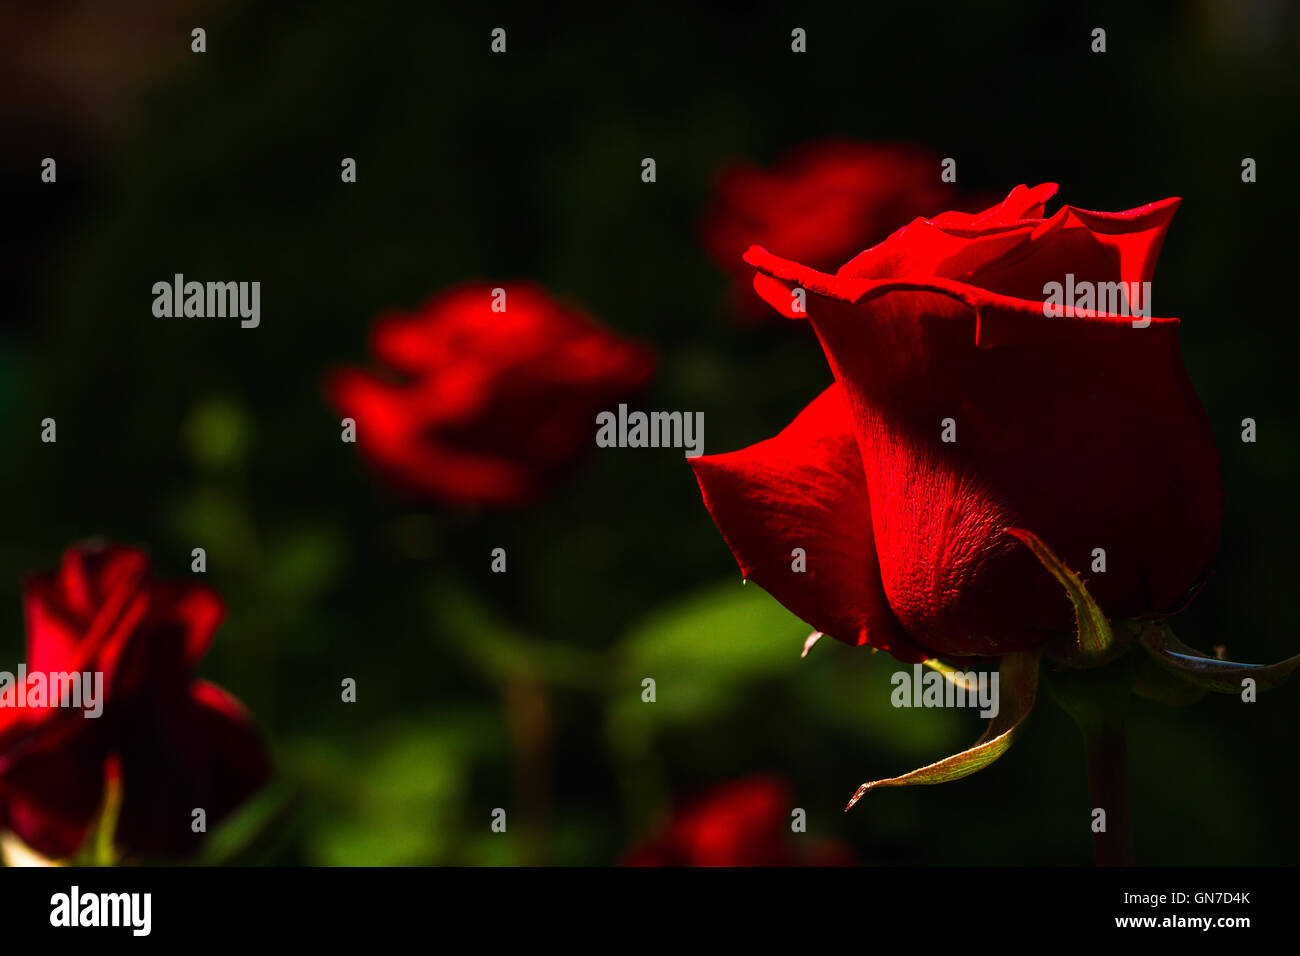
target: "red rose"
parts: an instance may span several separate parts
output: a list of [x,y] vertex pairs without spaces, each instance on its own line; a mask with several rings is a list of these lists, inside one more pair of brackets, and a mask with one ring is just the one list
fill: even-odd
[[407,489],[453,503],[509,504],[527,501],[553,482],[594,439],[596,413],[646,384],[654,365],[649,352],[597,326],[585,315],[561,306],[535,285],[518,283],[504,286],[504,311],[494,311],[494,289],[487,285],[466,285],[435,297],[415,313],[383,316],[372,329],[371,346],[377,358],[392,369],[396,380],[357,370],[338,371],[329,382],[330,398],[343,415],[356,419],[358,444],[380,470]]
[[[1065,207],[1047,219],[1042,206],[1057,188],[1050,185],[1016,188],[1001,205],[976,215],[952,213],[912,223],[829,275],[754,248],[745,258],[758,269],[754,287],[784,315],[806,317],[792,306],[796,285],[806,290],[808,317],[828,358],[836,382],[778,436],[744,450],[692,460],[706,504],[744,571],[817,629],[851,643],[887,648],[905,660],[930,654],[989,655],[1033,647],[1072,626],[1072,608],[1061,588],[1008,528],[1031,530],[1070,566],[1083,571],[1093,596],[1112,619],[1176,611],[1206,574],[1218,545],[1223,503],[1219,462],[1211,430],[1180,359],[1176,319],[1154,317],[1142,328],[1128,315],[1099,312],[1049,319],[1043,305],[1050,282],[1149,282],[1177,199],[1109,215]],[[791,571],[795,547],[806,549],[806,573]],[[1094,568],[1097,548],[1104,549],[1105,573]],[[951,419],[956,441],[944,441],[945,420]]]
[[873,144],[834,140],[803,145],[768,171],[744,163],[725,170],[720,177],[715,202],[705,221],[702,238],[715,260],[733,275],[743,310],[753,318],[768,314],[761,300],[750,291],[750,273],[741,258],[751,244],[762,244],[817,269],[832,270],[879,236],[895,230],[919,215],[929,215],[952,205],[955,187],[941,182],[940,158],[914,146]]
[[140,551],[118,546],[70,548],[59,571],[35,575],[26,584],[27,674],[102,672],[102,714],[90,718],[84,709],[57,706],[0,708],[0,824],[47,858],[68,857],[81,845],[103,802],[108,768],[121,780],[122,796],[115,841],[123,852],[142,855],[177,855],[192,849],[203,835],[192,832],[192,810],[203,808],[209,827],[238,806],[268,777],[268,764],[261,744],[242,706],[226,692],[192,676],[224,613],[220,599],[204,585],[158,583],[150,577],[147,557]]
[[821,842],[803,845],[791,829],[793,808],[788,787],[779,780],[761,775],[718,786],[677,815],[663,833],[629,853],[623,864],[630,866],[754,866],[853,865],[853,854],[840,844]]

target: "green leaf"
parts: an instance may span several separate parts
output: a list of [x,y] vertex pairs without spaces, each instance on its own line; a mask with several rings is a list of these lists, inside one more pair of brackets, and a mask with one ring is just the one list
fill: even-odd
[[1065,588],[1075,610],[1077,627],[1074,654],[1066,655],[1075,666],[1094,666],[1104,663],[1113,657],[1117,649],[1113,632],[1105,614],[1091,597],[1083,581],[1039,538],[1030,531],[1010,527],[1007,532],[1025,543],[1044,566]]
[[[618,700],[659,722],[697,720],[726,708],[731,696],[737,689],[765,679],[784,676],[797,665],[809,628],[763,590],[728,579],[646,618],[627,633],[618,645],[618,664],[611,687]],[[639,697],[642,679],[653,678],[657,685],[658,702],[652,710],[645,708]]]
[[940,784],[961,779],[987,767],[1010,748],[1025,718],[1032,709],[1036,697],[1039,663],[1038,652],[1007,653],[1001,660],[999,684],[999,710],[975,745],[956,754],[901,776],[866,782],[860,787],[844,809],[851,809],[866,793],[877,788]]
[[312,865],[371,866],[452,865],[474,858],[466,852],[471,835],[470,784],[486,766],[503,766],[507,759],[507,741],[494,708],[466,705],[415,715],[369,739],[365,748],[346,754],[325,738],[298,744],[296,775],[312,795],[305,853]]
[[213,832],[202,846],[196,859],[200,865],[237,866],[255,865],[271,858],[291,830],[295,817],[305,803],[306,795],[296,785],[277,779],[265,787],[239,808]]
[[465,589],[437,581],[428,591],[427,603],[438,631],[451,641],[464,658],[479,668],[486,676],[499,680],[521,672],[536,675],[553,684],[582,688],[601,685],[607,670],[603,653],[530,634],[514,626],[487,604]]
[[644,670],[707,671],[712,679],[743,680],[749,677],[782,672],[796,662],[808,635],[808,628],[761,588],[739,586],[732,578],[695,593],[664,610],[650,616],[631,629],[619,644],[628,666],[637,674]]
[[1151,658],[1166,671],[1179,677],[1193,686],[1220,693],[1237,694],[1241,692],[1243,679],[1252,678],[1261,689],[1271,689],[1283,684],[1300,665],[1300,654],[1271,665],[1249,664],[1223,660],[1202,653],[1181,642],[1163,621],[1149,623],[1139,635],[1139,643]]

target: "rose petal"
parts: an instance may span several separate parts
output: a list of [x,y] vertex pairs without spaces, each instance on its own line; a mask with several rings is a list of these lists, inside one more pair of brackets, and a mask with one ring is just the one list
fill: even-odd
[[192,832],[192,810],[204,809],[208,828],[213,827],[264,783],[270,770],[262,743],[243,706],[227,692],[207,682],[195,681],[183,705],[136,712],[132,720],[139,732],[124,734],[121,753],[123,800],[118,822],[117,843],[143,855],[179,855],[193,848],[204,834]]
[[[1049,283],[1066,284],[1067,275],[1073,275],[1075,283],[1151,282],[1161,246],[1181,199],[1172,198],[1120,213],[1097,213],[1068,206],[1062,207],[1053,217],[1038,224],[1021,247],[963,278],[987,291],[1042,303],[1046,297],[1044,287]],[[1149,298],[1139,302],[1149,312]]]
[[[789,298],[794,285],[831,300],[851,304],[866,304],[889,297],[894,293],[926,294],[923,307],[909,310],[914,317],[943,318],[965,322],[975,319],[971,326],[973,342],[980,348],[996,348],[1001,346],[1122,342],[1115,337],[1140,333],[1154,337],[1178,327],[1178,318],[1152,316],[1144,327],[1135,329],[1133,316],[1103,312],[1082,312],[1052,319],[1044,314],[1044,301],[1021,298],[990,291],[971,284],[941,277],[864,279],[822,273],[774,255],[757,245],[746,253],[745,259],[767,277],[786,284],[784,298],[772,282],[763,283],[764,295],[771,303]],[[899,310],[897,303],[883,303],[881,309]],[[936,301],[940,296],[951,301]]]
[[1045,204],[1054,197],[1059,187],[1057,183],[1044,183],[1031,188],[1021,184],[1014,187],[1002,202],[986,210],[973,214],[949,211],[934,217],[931,221],[946,228],[959,229],[984,229],[1016,224],[1024,220],[1043,218]]
[[[924,656],[899,628],[881,586],[870,519],[870,501],[849,413],[839,389],[832,385],[777,436],[739,451],[690,459],[706,505],[747,578],[752,578],[794,613],[819,630],[853,645],[869,644],[887,650],[907,661]],[[807,571],[793,571],[793,548],[804,548]]]
[[22,736],[0,735],[0,829],[8,829],[18,835],[23,842],[49,858],[62,858],[71,855],[80,845],[101,803],[103,788],[103,768],[107,753],[108,730],[96,720],[85,719],[79,711],[65,710],[40,723],[38,734],[22,724],[17,729]]
[[531,487],[528,474],[518,463],[482,454],[469,454],[435,443],[427,433],[425,422],[418,415],[421,403],[408,398],[420,388],[393,386],[363,372],[344,371],[335,375],[330,386],[332,401],[344,414],[357,420],[357,441],[378,468],[392,480],[413,491],[434,493],[449,500],[510,503],[529,493]]
[[[837,271],[837,279],[954,279],[994,296],[985,296],[966,289],[956,296],[973,305],[985,302],[992,307],[998,295],[1028,301],[1031,314],[1041,315],[1047,282],[1065,283],[1067,274],[1073,274],[1075,282],[1150,282],[1163,240],[1181,200],[1173,198],[1118,213],[1099,213],[1064,205],[1052,218],[1010,218],[993,210],[981,215],[948,214],[931,220],[918,219],[874,247],[856,256]],[[860,299],[864,292],[845,286],[841,295]],[[1007,207],[1009,212],[1026,208],[1024,201]],[[1041,216],[1041,202],[1027,209]]]

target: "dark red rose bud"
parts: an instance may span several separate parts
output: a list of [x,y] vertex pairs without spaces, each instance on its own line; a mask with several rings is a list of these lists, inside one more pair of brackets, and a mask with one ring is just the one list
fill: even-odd
[[831,271],[880,236],[887,234],[919,216],[930,215],[952,205],[957,187],[941,182],[941,158],[915,146],[830,140],[803,145],[767,171],[744,163],[725,169],[719,178],[715,200],[703,224],[703,241],[715,260],[733,275],[742,312],[754,319],[770,314],[750,289],[752,270],[745,267],[741,257],[752,244],[760,244],[815,268]]
[[327,386],[331,400],[344,416],[356,419],[356,440],[365,454],[385,475],[407,490],[451,503],[511,504],[529,501],[554,482],[584,449],[594,444],[596,414],[645,385],[654,370],[650,352],[603,329],[583,314],[563,307],[534,284],[515,283],[502,286],[466,285],[435,297],[415,313],[381,316],[371,334],[374,356],[389,369],[384,376],[352,369],[335,372]]
[[[809,319],[829,360],[836,382],[779,436],[743,451],[691,460],[706,504],[745,572],[814,627],[851,644],[870,643],[910,660],[915,654],[992,655],[1034,647],[1072,628],[1073,609],[1059,585],[1010,529],[1023,529],[1044,542],[1069,567],[1084,569],[1092,596],[1111,620],[1173,612],[1207,573],[1218,544],[1223,502],[1219,462],[1208,421],[1183,367],[1176,337],[1178,320],[1147,314],[1110,308],[1052,317],[1044,310],[1050,284],[1149,283],[1176,199],[1113,215],[1065,207],[1047,218],[1042,207],[1056,186],[1015,189],[1002,204],[979,214],[950,213],[912,223],[830,275],[754,248],[745,258],[758,269],[754,288],[784,315]],[[793,548],[806,549],[806,573],[790,570]],[[796,307],[795,289],[804,289],[806,315]]]
[[66,553],[60,570],[33,576],[26,585],[27,675],[102,673],[102,713],[92,718],[85,707],[52,706],[0,707],[0,825],[47,858],[67,858],[82,844],[104,801],[106,776],[111,772],[123,787],[115,843],[123,853],[142,856],[179,855],[191,850],[203,836],[192,829],[192,811],[202,809],[211,828],[263,784],[270,770],[261,742],[243,708],[225,692],[192,676],[224,613],[220,599],[204,585],[159,583],[150,576],[147,557],[135,549],[111,545],[73,547]]
[[765,776],[757,776],[717,786],[677,814],[663,832],[631,852],[623,862],[629,866],[829,866],[854,865],[852,850],[842,844],[818,840],[792,832],[792,802],[788,786],[780,780]]

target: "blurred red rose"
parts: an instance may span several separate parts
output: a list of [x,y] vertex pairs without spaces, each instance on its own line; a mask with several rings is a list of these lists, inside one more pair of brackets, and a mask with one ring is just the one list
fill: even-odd
[[[1072,606],[1058,584],[1007,527],[1029,529],[1070,566],[1088,573],[1091,594],[1112,619],[1176,611],[1207,573],[1219,538],[1224,499],[1218,458],[1209,423],[1181,362],[1176,319],[1154,317],[1138,328],[1132,316],[1103,312],[1048,318],[1043,305],[1050,282],[1148,282],[1178,200],[1167,200],[1122,213],[1096,213],[1065,206],[1046,219],[1043,205],[1057,189],[1017,187],[1002,204],[978,215],[953,213],[914,222],[829,275],[754,248],[745,257],[758,270],[753,285],[781,313],[812,322],[836,381],[777,436],[741,451],[691,460],[707,506],[746,574],[814,627],[847,642],[887,648],[906,661],[930,654],[989,655],[1033,647],[1073,626]],[[806,549],[806,573],[792,573],[791,550]],[[806,315],[791,307],[796,286],[806,290]],[[1098,547],[1105,550],[1104,573],[1093,567]]]
[[553,483],[595,439],[595,415],[645,385],[654,367],[650,352],[607,331],[579,312],[563,307],[534,284],[505,284],[505,310],[495,311],[492,285],[466,285],[436,296],[415,313],[381,316],[371,332],[371,347],[377,359],[393,371],[387,377],[351,369],[335,372],[327,386],[332,401],[344,416],[356,419],[359,447],[382,472],[405,489],[451,503],[509,504],[527,502]]
[[629,866],[750,866],[853,865],[855,861],[849,848],[830,842],[808,842],[811,838],[791,831],[793,805],[787,785],[772,777],[756,776],[718,786],[676,815],[664,832],[632,851],[623,862]]
[[47,858],[64,858],[78,850],[104,801],[106,773],[113,772],[123,789],[114,842],[122,852],[136,856],[179,855],[193,849],[203,835],[192,831],[192,810],[203,808],[209,827],[227,815],[263,783],[270,769],[261,743],[243,707],[225,691],[192,676],[224,612],[219,597],[203,585],[159,583],[151,578],[146,554],[131,548],[109,545],[71,547],[57,571],[32,576],[25,586],[28,674],[102,672],[102,714],[94,718],[73,707],[0,708],[0,825]]
[[717,263],[732,274],[741,311],[753,319],[771,314],[750,286],[751,271],[741,258],[750,245],[760,244],[817,269],[831,270],[868,245],[918,216],[930,215],[955,205],[956,186],[941,182],[941,158],[915,146],[832,140],[807,144],[793,151],[768,171],[744,162],[725,169],[719,178],[715,200],[703,224],[704,243]]

